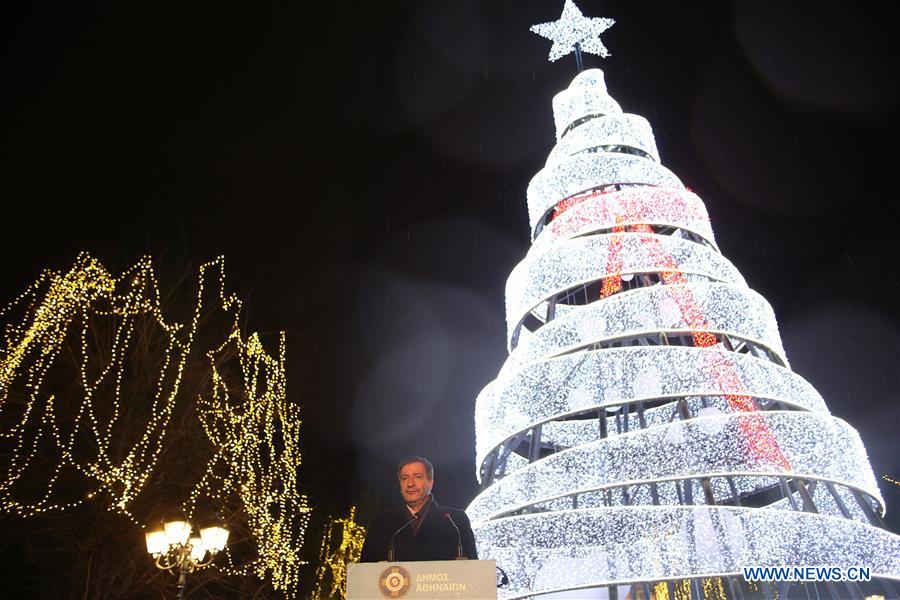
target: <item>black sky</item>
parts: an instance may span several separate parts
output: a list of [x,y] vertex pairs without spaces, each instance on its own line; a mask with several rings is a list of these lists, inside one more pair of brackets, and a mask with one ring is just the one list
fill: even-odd
[[[358,503],[369,485],[393,503],[392,465],[401,454],[431,455],[438,469],[436,493],[442,502],[465,507],[475,494],[473,405],[478,391],[495,376],[505,356],[503,315],[505,278],[529,247],[524,191],[555,142],[550,100],[575,74],[574,59],[548,63],[549,42],[527,31],[529,25],[558,18],[563,1],[447,2],[197,4],[144,2],[27,4],[4,17],[2,279],[3,304],[47,267],[66,268],[80,250],[88,250],[117,272],[143,255],[200,261],[226,254],[232,289],[249,298],[248,327],[270,335],[287,330],[289,392],[303,405],[305,482],[321,506]],[[612,58],[586,57],[587,67],[603,67],[610,91],[625,111],[643,115],[652,123],[663,162],[706,202],[721,250],[775,309],[793,368],[816,386],[834,413],[859,428],[877,475],[900,476],[896,437],[900,426],[900,275],[897,271],[898,74],[892,46],[896,31],[882,6],[707,1],[685,5],[581,0],[586,15],[613,17],[618,23],[603,36]],[[881,482],[893,530],[900,530],[900,488]]]

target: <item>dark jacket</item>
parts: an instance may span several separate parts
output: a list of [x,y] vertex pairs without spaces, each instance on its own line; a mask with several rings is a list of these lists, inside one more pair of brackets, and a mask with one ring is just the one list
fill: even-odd
[[[458,538],[456,530],[445,516],[448,512],[459,529],[462,542],[463,555],[471,559],[477,559],[477,553],[474,537],[468,517],[464,511],[441,506],[432,497],[425,517],[414,535],[412,524],[396,535],[394,542],[394,560],[399,561],[416,561],[451,560],[456,558]],[[406,505],[401,506],[380,514],[370,524],[361,554],[360,562],[375,562],[387,560],[391,536],[412,519]]]

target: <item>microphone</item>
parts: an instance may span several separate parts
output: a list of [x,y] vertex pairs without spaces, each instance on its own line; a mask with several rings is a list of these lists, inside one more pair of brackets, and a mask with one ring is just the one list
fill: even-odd
[[394,542],[397,535],[404,529],[413,523],[417,521],[419,517],[418,512],[412,516],[412,518],[393,533],[391,537],[388,552],[388,556],[387,560],[390,562],[394,562]]
[[469,558],[464,556],[463,556],[460,530],[452,518],[450,512],[445,512],[443,516],[451,523],[456,531],[458,539],[456,560],[461,560]]

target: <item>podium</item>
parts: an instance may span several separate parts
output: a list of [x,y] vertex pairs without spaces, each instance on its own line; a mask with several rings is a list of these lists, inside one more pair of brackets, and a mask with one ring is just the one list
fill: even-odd
[[461,599],[472,600],[493,600],[497,597],[495,560],[450,560],[446,561],[426,561],[359,563],[348,564],[346,600],[382,600],[386,599],[419,600]]

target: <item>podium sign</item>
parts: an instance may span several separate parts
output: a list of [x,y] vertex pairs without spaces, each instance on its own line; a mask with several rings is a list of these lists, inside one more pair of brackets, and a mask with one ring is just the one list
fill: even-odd
[[391,599],[414,600],[427,599],[432,600],[447,599],[496,600],[496,569],[494,560],[451,560],[447,561],[427,561],[360,563],[348,564],[346,600],[378,600]]

